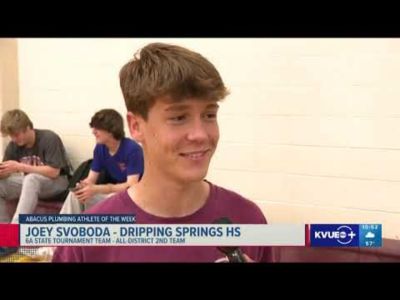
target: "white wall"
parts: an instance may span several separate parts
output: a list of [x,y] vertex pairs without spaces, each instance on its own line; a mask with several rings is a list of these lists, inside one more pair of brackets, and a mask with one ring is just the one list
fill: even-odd
[[[15,107],[18,107],[19,96],[18,77],[18,68],[17,45],[17,40],[9,38],[0,38],[0,116],[6,111]],[[2,158],[5,147],[9,140],[10,139],[5,138],[0,140],[0,154],[1,158]]]
[[51,128],[60,134],[75,165],[91,155],[94,143],[88,124],[93,113],[102,108],[112,107],[125,115],[125,108],[119,86],[118,74],[121,67],[140,47],[154,41],[168,42],[186,46],[203,54],[215,64],[232,93],[221,106],[220,114],[221,142],[210,169],[208,179],[232,189],[254,200],[261,206],[270,222],[301,222],[305,223],[328,222],[370,222],[383,223],[384,237],[400,239],[400,87],[398,80],[400,65],[400,39],[135,39],[126,39],[19,39],[20,107],[30,115],[37,128]]

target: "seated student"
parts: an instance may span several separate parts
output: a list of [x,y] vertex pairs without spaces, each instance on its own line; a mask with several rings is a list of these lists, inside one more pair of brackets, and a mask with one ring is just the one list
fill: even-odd
[[6,111],[1,120],[1,132],[3,135],[10,136],[11,140],[6,148],[3,160],[0,166],[0,223],[7,223],[10,221],[7,214],[6,201],[14,200],[18,200],[16,211],[12,219],[12,223],[18,223],[19,214],[28,214],[33,213],[38,202],[38,197],[43,197],[47,198],[58,194],[64,191],[68,185],[68,177],[70,174],[70,165],[66,155],[64,146],[59,136],[51,130],[34,129],[33,124],[25,112],[18,109]]
[[[60,212],[62,214],[77,214],[110,196],[113,193],[125,190],[134,184],[138,182],[143,173],[143,152],[141,146],[134,141],[125,137],[123,125],[123,118],[118,112],[112,109],[104,109],[95,113],[91,120],[90,125],[97,142],[93,154],[93,159],[90,172],[86,178],[77,184],[76,189],[69,193]],[[99,177],[100,172],[106,172],[108,184],[96,184]]]
[[[51,130],[38,129],[34,129],[32,121],[24,111],[17,109],[5,112],[1,120],[1,133],[5,136],[9,136],[11,140],[8,144],[3,157],[3,161],[0,166],[0,223],[6,223],[10,222],[6,201],[18,201],[17,207],[11,221],[13,223],[19,223],[19,214],[29,214],[34,213],[39,197],[48,198],[59,194],[66,190],[70,173],[70,165],[66,155],[64,146],[59,136]],[[0,256],[17,251],[19,248],[0,248]]]
[[[145,172],[140,182],[127,190],[114,195],[90,209],[87,213],[98,214],[134,214],[138,224],[210,224],[222,217],[229,217],[233,223],[250,224],[266,224],[266,219],[256,204],[236,193],[205,180],[211,158],[216,149],[219,138],[219,132],[217,118],[218,102],[228,94],[227,90],[218,72],[210,62],[199,54],[178,46],[158,43],[152,43],[143,48],[137,56],[123,67],[120,72],[120,83],[128,111],[127,117],[131,135],[142,144],[144,153]],[[215,262],[225,257],[215,247],[177,246],[83,246],[57,247],[53,258],[53,262]],[[268,262],[272,260],[271,247],[247,246],[241,248],[247,261]]]

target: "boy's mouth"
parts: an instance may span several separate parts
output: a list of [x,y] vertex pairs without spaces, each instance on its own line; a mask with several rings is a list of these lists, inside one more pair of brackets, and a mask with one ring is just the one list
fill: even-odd
[[189,159],[194,160],[199,160],[204,158],[210,150],[211,149],[205,149],[207,150],[194,151],[182,153],[179,155]]

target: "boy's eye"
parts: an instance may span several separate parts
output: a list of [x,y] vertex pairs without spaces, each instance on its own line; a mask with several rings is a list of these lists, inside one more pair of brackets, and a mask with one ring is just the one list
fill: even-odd
[[216,113],[207,113],[206,116],[207,119],[215,119],[217,115]]
[[203,115],[204,120],[211,121],[213,121],[217,119],[217,113],[215,112],[208,112]]
[[186,116],[184,115],[178,115],[180,116],[175,116],[168,119],[174,122],[180,122],[185,120],[186,118]]

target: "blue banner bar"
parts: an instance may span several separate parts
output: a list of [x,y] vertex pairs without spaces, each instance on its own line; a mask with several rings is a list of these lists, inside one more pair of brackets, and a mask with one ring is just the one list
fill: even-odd
[[382,224],[310,224],[310,246],[313,247],[382,247]]
[[310,243],[312,247],[359,247],[359,224],[310,224]]

